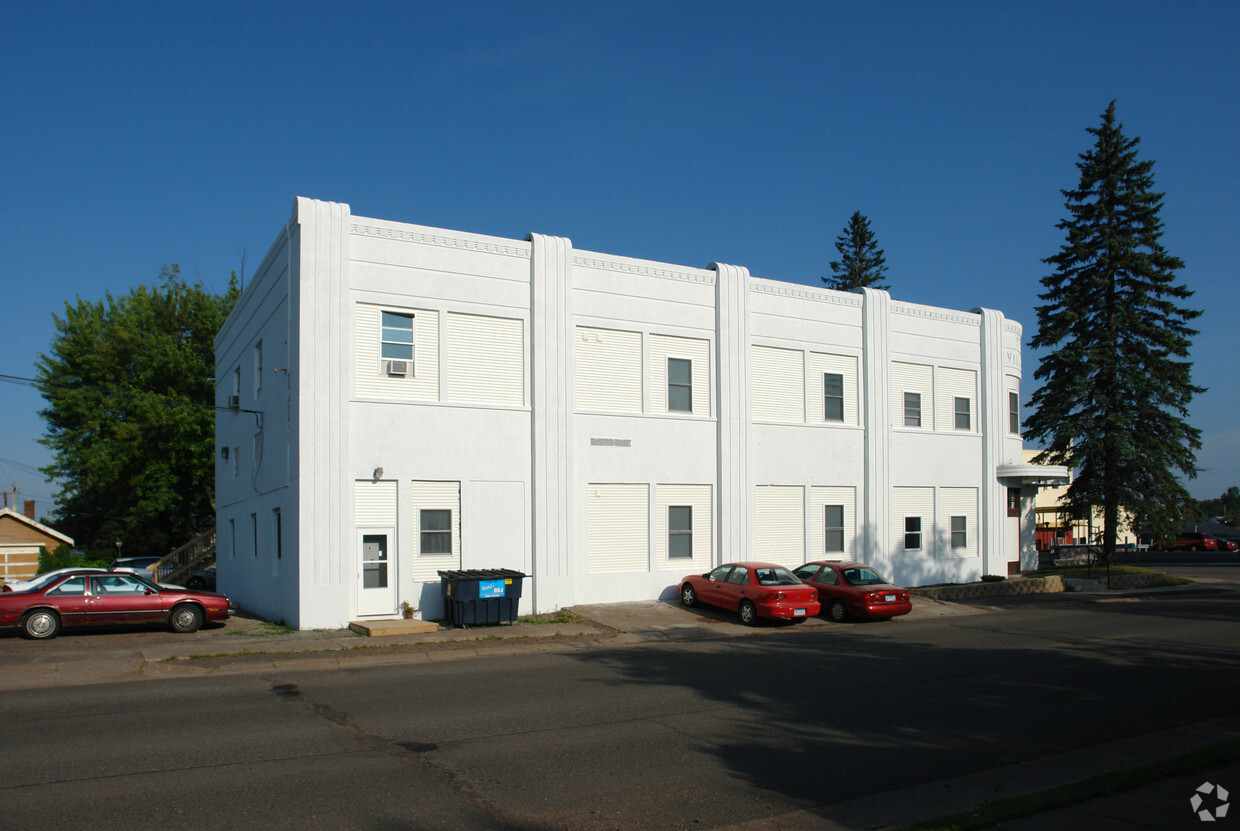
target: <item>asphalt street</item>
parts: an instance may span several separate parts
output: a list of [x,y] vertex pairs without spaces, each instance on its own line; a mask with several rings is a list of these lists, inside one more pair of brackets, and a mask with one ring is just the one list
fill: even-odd
[[[658,608],[678,621],[656,638],[650,633],[497,638],[424,645],[280,655],[234,655],[147,664],[141,679],[0,691],[0,828],[167,828],[170,824],[270,828],[871,828],[933,816],[970,804],[1180,752],[1240,733],[1238,602],[1226,571],[1219,591],[1094,597],[1025,597],[962,605],[955,614],[924,613],[887,623],[741,629],[727,616]],[[74,641],[67,637],[48,644],[0,640],[0,664],[7,674],[36,648]],[[1166,807],[1167,816],[1197,823],[1184,796]]]

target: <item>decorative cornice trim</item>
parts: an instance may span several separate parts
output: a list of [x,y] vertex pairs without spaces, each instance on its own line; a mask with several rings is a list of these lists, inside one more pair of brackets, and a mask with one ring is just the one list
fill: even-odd
[[714,271],[686,271],[653,267],[630,262],[574,255],[571,262],[574,266],[660,278],[700,284],[714,287],[716,276]]
[[751,279],[749,288],[750,292],[832,304],[861,309],[864,302],[862,296],[798,284],[759,278]]
[[464,238],[441,233],[430,233],[393,227],[358,223],[351,224],[351,233],[355,235],[417,243],[448,248],[464,249],[529,259],[531,255],[531,246],[518,244],[508,245]]
[[981,316],[977,314],[961,313],[935,307],[920,306],[915,304],[899,303],[893,301],[890,306],[890,310],[894,314],[968,325],[976,327],[981,327]]

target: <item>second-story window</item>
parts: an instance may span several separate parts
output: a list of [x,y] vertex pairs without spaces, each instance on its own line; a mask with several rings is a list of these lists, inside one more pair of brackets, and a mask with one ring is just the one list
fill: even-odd
[[844,421],[844,390],[843,375],[836,373],[824,373],[824,420],[840,422]]
[[692,360],[669,357],[667,361],[668,387],[668,412],[692,412]]
[[914,392],[904,392],[904,426],[909,427],[921,427],[921,394]]

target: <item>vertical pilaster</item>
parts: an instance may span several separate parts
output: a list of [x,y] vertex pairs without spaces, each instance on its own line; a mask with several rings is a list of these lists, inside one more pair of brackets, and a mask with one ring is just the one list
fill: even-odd
[[[574,526],[572,512],[573,465],[572,460],[573,348],[571,241],[565,238],[531,234],[526,239],[531,242],[531,429],[532,487],[531,491],[533,570],[539,578],[563,578],[570,575],[569,556]],[[534,609],[571,603],[571,598],[564,597],[562,580],[543,580],[552,598],[546,605],[540,596],[539,580],[534,581]]]
[[1007,517],[1006,487],[998,479],[998,466],[1004,463],[1004,446],[1006,434],[1006,406],[1004,338],[1004,315],[998,311],[979,308],[972,311],[981,315],[980,336],[980,360],[979,421],[982,433],[981,510],[981,537],[983,574],[1007,575],[1006,528]]
[[750,276],[747,268],[716,263],[710,266],[716,271],[716,376],[715,380],[717,429],[717,528],[716,564],[750,558],[754,493],[751,478],[751,411],[749,286]]
[[353,587],[355,566],[352,526],[353,478],[344,473],[347,468],[351,358],[353,351],[350,322],[348,280],[350,206],[298,197],[293,208],[298,237],[289,287],[290,316],[297,324],[290,329],[290,353],[298,363],[288,375],[297,388],[289,393],[295,412],[289,415],[296,432],[289,444],[297,449],[297,534],[301,592],[299,608],[322,600],[311,593],[318,587],[336,587],[331,595],[338,596],[339,586]]
[[864,299],[862,315],[865,453],[862,520],[860,524],[858,546],[861,560],[874,566],[891,579],[900,579],[892,577],[891,436],[890,327],[890,295],[882,290],[864,288],[859,291]]

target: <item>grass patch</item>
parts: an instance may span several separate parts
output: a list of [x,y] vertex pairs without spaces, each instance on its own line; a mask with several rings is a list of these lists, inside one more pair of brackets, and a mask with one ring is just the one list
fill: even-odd
[[518,617],[516,622],[527,624],[568,624],[581,622],[584,619],[579,615],[567,609],[562,608],[556,611],[547,613]]
[[1096,798],[1117,794],[1167,779],[1196,773],[1240,761],[1240,740],[1230,740],[1210,745],[1156,762],[1102,774],[1078,782],[999,800],[982,806],[974,811],[944,816],[897,828],[892,831],[978,831],[1002,822],[1071,806]]

